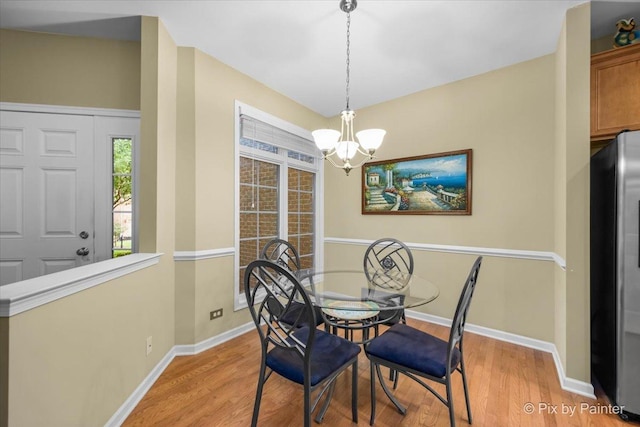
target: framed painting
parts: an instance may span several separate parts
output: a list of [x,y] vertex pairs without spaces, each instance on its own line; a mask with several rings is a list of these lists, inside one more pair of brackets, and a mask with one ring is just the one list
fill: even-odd
[[362,165],[362,214],[449,215],[471,215],[472,187],[472,149],[372,162]]

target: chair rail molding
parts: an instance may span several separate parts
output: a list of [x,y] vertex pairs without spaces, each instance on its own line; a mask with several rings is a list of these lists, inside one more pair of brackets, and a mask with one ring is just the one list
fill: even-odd
[[0,299],[0,317],[9,317],[38,307],[61,298],[69,296],[81,291],[159,263],[159,259],[164,254],[158,253],[139,253],[94,263],[2,286],[2,291]]
[[[423,243],[404,242],[411,250],[476,255],[533,260],[547,261],[551,261],[557,264],[562,270],[566,270],[566,261],[559,255],[553,252],[509,249],[466,246],[446,245]],[[369,246],[374,240],[340,238],[334,237],[324,237],[324,243]]]
[[227,247],[229,248],[208,249],[204,250],[188,251],[175,251],[173,255],[175,261],[196,261],[213,258],[231,256],[235,255],[235,247]]

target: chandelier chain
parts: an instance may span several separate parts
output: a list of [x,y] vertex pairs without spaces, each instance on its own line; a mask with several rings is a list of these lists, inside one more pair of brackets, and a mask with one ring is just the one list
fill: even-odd
[[[358,132],[357,143],[354,134],[354,124],[355,112],[350,109],[350,41],[351,12],[357,8],[357,0],[340,0],[340,9],[347,14],[346,27],[346,108],[340,113],[341,123],[340,131],[329,129],[319,129],[312,132],[317,147],[322,153],[322,158],[328,161],[333,166],[343,169],[347,176],[352,169],[362,166],[365,162],[374,158],[374,154],[381,144],[386,132],[382,129],[369,129]],[[358,161],[356,155],[359,153],[365,157]]]
[[349,110],[349,103],[350,99],[349,95],[350,83],[350,27],[351,21],[350,14],[348,11],[347,15],[346,48],[346,105],[346,109]]

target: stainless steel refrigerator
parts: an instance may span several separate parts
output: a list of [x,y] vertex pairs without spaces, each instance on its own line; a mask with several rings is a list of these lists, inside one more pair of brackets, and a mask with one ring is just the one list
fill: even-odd
[[599,382],[613,405],[624,406],[622,418],[640,417],[640,241],[639,237],[640,223],[640,131],[620,133],[617,138],[591,157],[591,163],[591,305],[591,351],[592,379]]

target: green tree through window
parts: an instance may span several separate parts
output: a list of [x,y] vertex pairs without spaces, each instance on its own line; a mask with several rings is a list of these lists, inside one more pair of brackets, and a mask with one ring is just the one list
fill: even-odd
[[112,233],[113,237],[112,256],[117,257],[131,254],[133,232],[132,211],[133,213],[132,198],[132,163],[133,159],[132,150],[132,139],[128,138],[112,138],[112,145],[113,149],[112,166]]
[[132,161],[132,139],[113,139],[113,208],[123,205],[131,201],[132,195],[131,183]]

